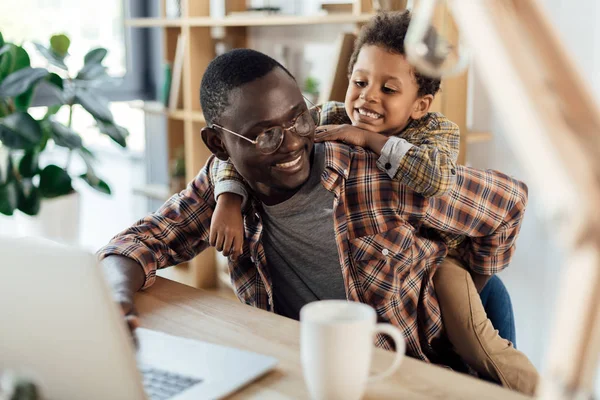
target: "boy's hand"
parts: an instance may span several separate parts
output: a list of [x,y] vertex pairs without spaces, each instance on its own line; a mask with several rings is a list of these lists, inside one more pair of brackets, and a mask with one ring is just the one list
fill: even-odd
[[372,133],[353,126],[345,124],[346,125],[326,125],[317,127],[315,137],[315,142],[334,141],[338,141],[360,147],[367,147],[367,134]]
[[350,125],[325,125],[317,127],[315,134],[315,142],[334,141],[339,141],[344,143],[369,149],[380,155],[383,147],[388,138],[382,134],[372,132]]
[[210,235],[210,245],[222,252],[224,256],[230,256],[235,261],[242,253],[244,237],[244,232],[243,219],[241,211],[242,200],[241,196],[231,193],[223,193],[218,198],[217,205],[211,220]]

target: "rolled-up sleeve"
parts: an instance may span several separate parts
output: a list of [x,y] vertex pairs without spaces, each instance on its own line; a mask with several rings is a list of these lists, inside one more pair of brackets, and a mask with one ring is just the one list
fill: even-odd
[[188,261],[209,246],[208,240],[209,236],[210,222],[215,205],[213,187],[209,173],[213,159],[212,156],[205,166],[184,191],[174,195],[162,206],[155,212],[137,222],[112,238],[108,244],[98,251],[98,258],[102,259],[112,255],[119,255],[127,257],[135,261],[143,268],[145,275],[144,289],[153,284],[158,269]]

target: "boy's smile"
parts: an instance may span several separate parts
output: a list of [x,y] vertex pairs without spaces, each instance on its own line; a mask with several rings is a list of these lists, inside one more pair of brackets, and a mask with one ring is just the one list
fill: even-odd
[[422,114],[416,113],[419,109],[418,85],[415,79],[412,67],[406,60],[404,56],[390,51],[380,46],[372,45],[365,45],[361,49],[353,69],[346,95],[345,104],[346,111],[354,126],[374,132],[388,135],[397,134],[407,125],[410,119],[416,117],[420,118]]

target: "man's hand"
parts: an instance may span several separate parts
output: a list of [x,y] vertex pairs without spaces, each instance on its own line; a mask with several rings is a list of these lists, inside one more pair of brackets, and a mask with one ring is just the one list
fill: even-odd
[[218,198],[216,207],[211,220],[210,235],[209,239],[211,246],[222,252],[224,256],[230,256],[235,261],[242,253],[244,238],[244,228],[241,210],[242,200],[241,196],[231,193],[223,193]]
[[334,141],[339,141],[344,143],[369,149],[380,155],[383,147],[388,138],[381,134],[361,129],[351,125],[325,125],[317,127],[315,137],[315,142]]
[[116,301],[119,305],[122,313],[124,317],[131,332],[133,332],[136,328],[140,326],[139,319],[133,303],[133,294],[118,293],[114,295]]
[[101,265],[108,283],[111,289],[114,301],[118,303],[128,327],[135,345],[137,345],[137,343],[134,331],[140,325],[134,305],[133,298],[136,291],[140,290],[144,283],[145,276],[142,267],[133,260],[119,255],[111,255],[101,261]]

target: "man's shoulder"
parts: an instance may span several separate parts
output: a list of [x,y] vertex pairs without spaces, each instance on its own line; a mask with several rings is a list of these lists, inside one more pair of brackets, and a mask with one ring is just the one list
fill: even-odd
[[351,123],[351,122],[346,113],[344,103],[335,101],[331,101],[321,104],[319,107],[321,111],[321,115],[319,125],[336,125],[347,124]]
[[325,142],[325,162],[327,166],[336,170],[347,177],[352,177],[370,175],[374,177],[376,175],[381,175],[382,179],[387,179],[393,181],[388,175],[380,170],[377,166],[377,161],[379,157],[376,153],[357,146],[351,146],[343,143],[335,142]]

